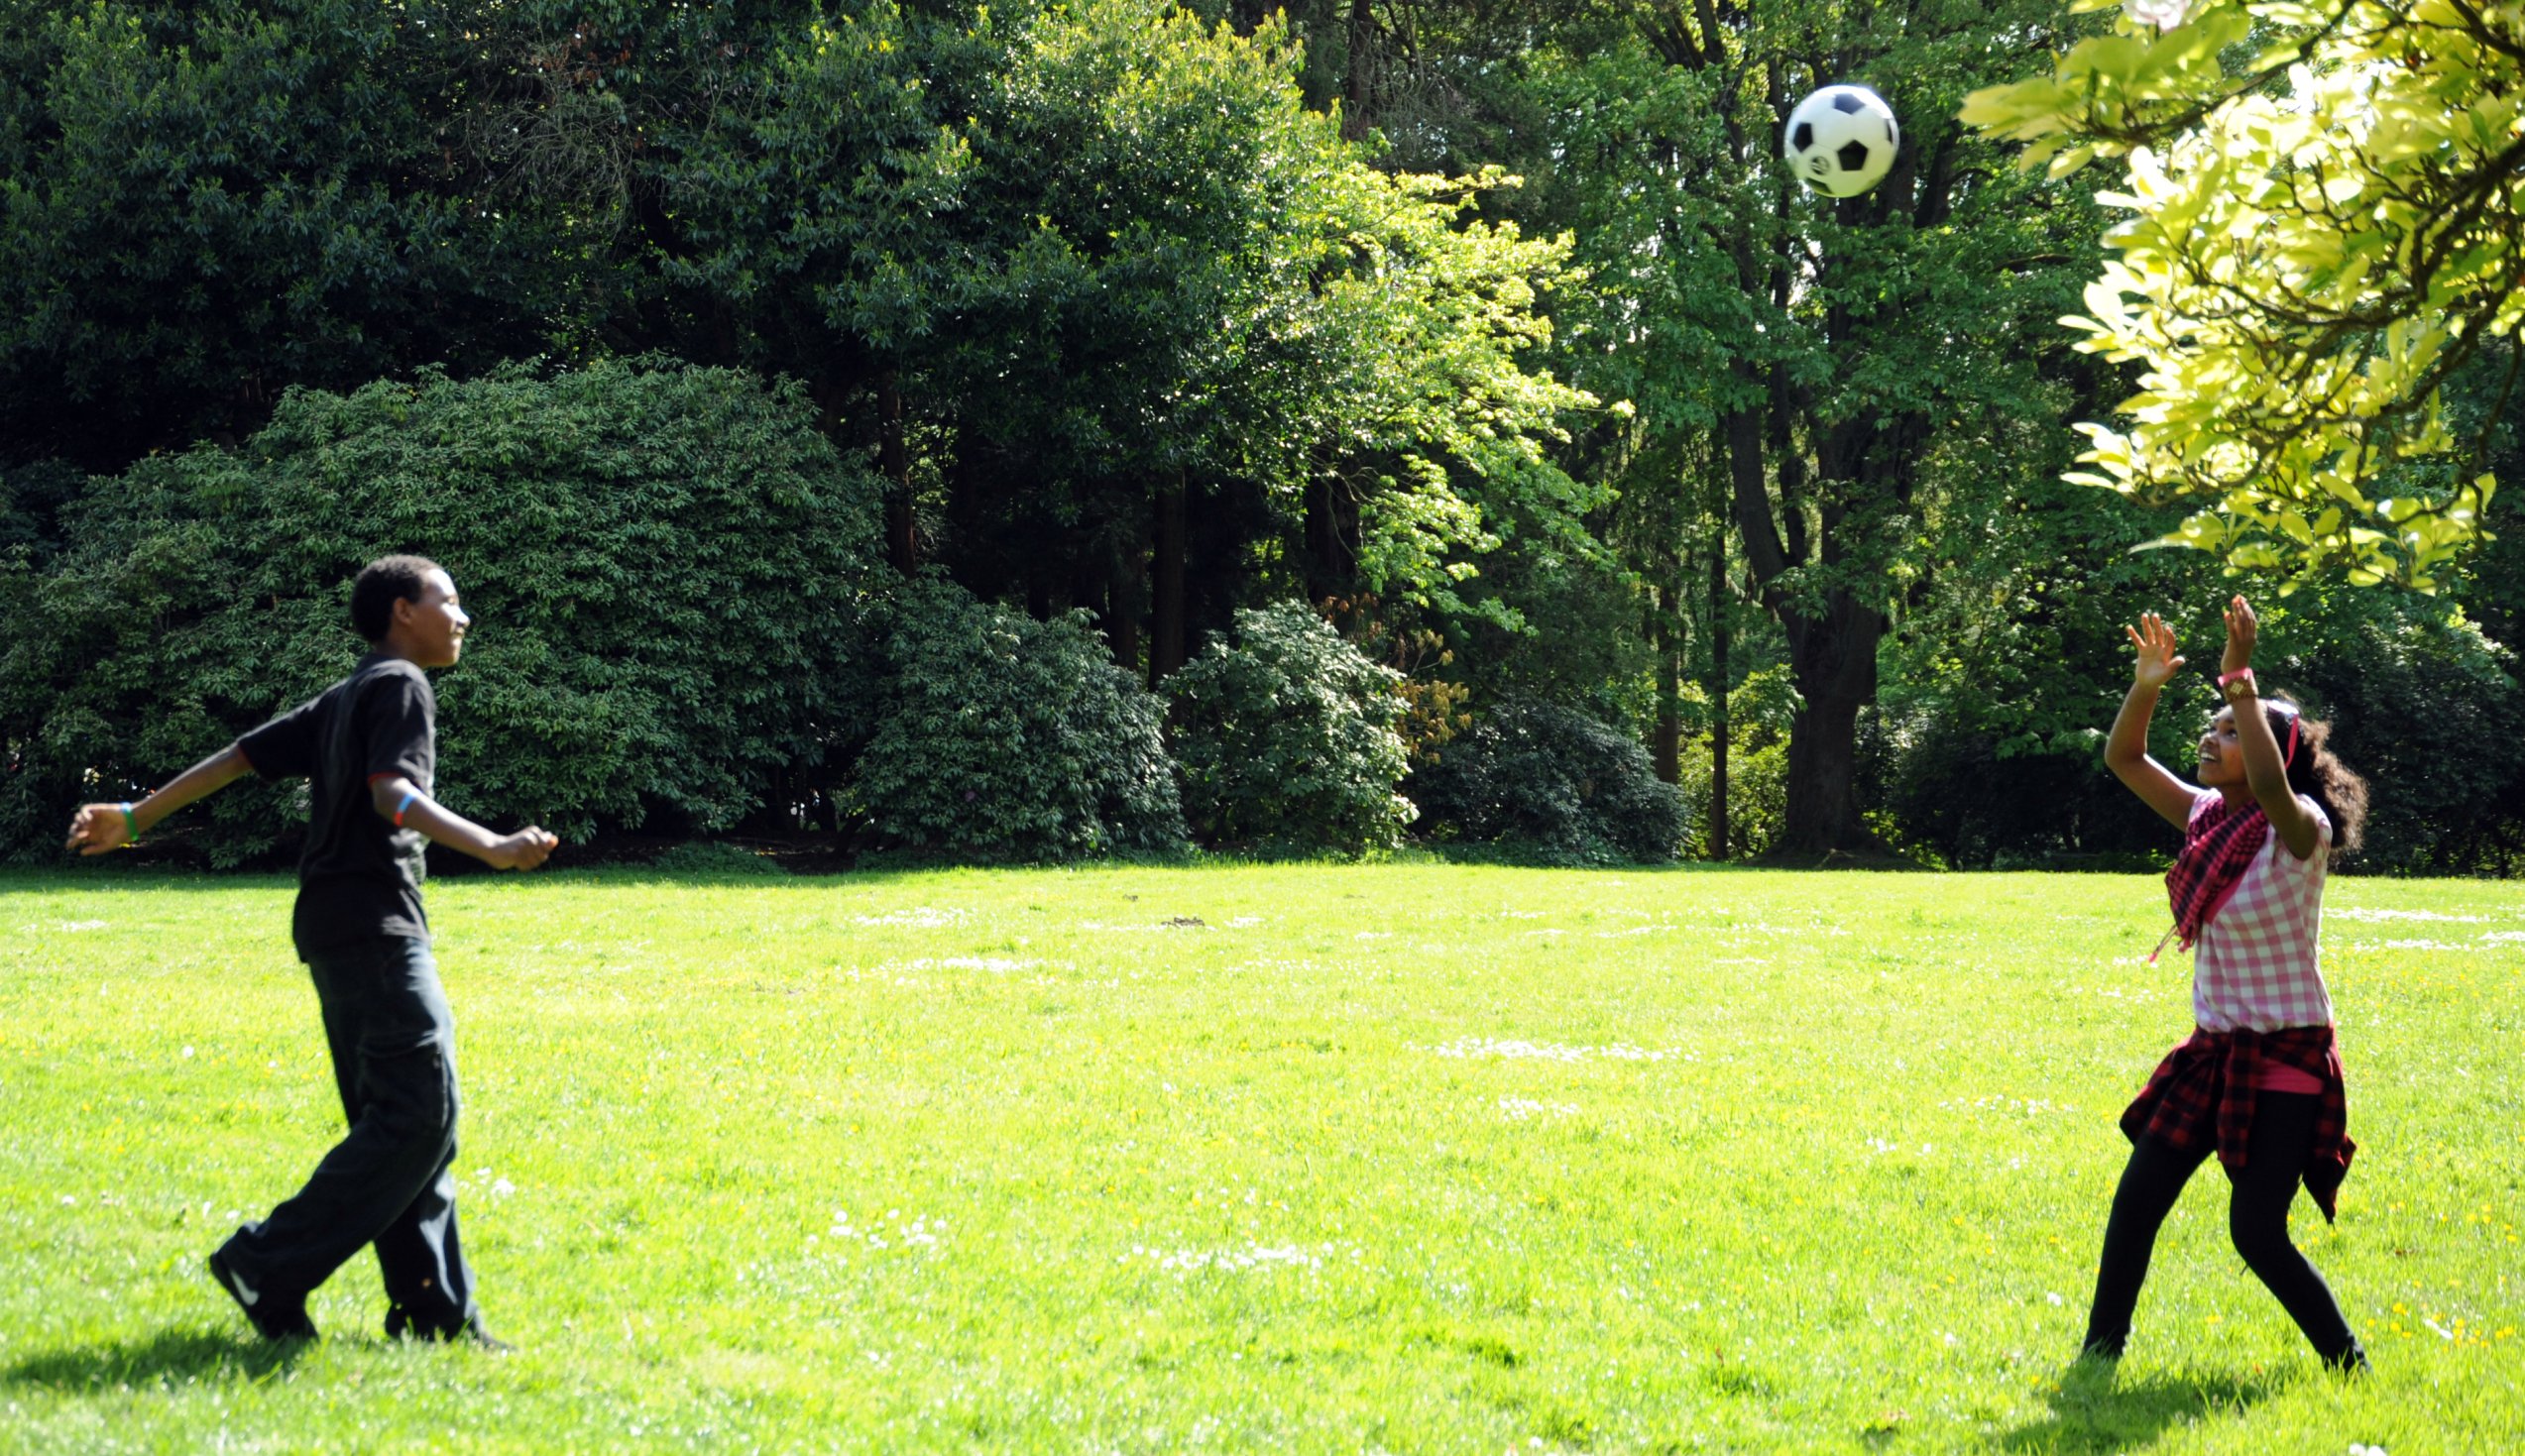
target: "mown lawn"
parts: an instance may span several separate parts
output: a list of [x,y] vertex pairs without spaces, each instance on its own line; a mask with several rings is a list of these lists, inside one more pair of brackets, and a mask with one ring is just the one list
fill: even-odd
[[468,1092],[462,1213],[492,1325],[523,1348],[508,1359],[383,1343],[374,1266],[352,1263],[312,1302],[326,1340],[286,1357],[258,1345],[199,1265],[228,1229],[291,1189],[336,1129],[312,996],[287,948],[287,881],[177,878],[100,867],[0,880],[0,1449],[32,1451],[674,1450],[1998,1451],[2465,1452],[2525,1450],[2525,886],[2343,879],[2330,896],[2326,951],[2351,1064],[2355,1167],[2331,1229],[2300,1200],[2296,1228],[2376,1356],[2371,1380],[2329,1379],[2224,1241],[2225,1182],[2206,1170],[2169,1225],[2129,1357],[2115,1375],[2067,1380],[2107,1202],[2124,1151],[2114,1116],[2188,1020],[2185,960],[2140,964],[2163,922],[2162,886],[2139,877],[1543,871],[1402,863],[662,880],[623,871],[442,881],[430,891]]

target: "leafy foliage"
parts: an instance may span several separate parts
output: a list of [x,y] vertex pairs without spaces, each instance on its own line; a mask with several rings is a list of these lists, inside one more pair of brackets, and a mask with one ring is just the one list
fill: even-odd
[[1409,764],[1397,727],[1405,706],[1394,690],[1401,674],[1371,661],[1314,613],[1292,603],[1238,612],[1233,642],[1218,639],[1163,685],[1172,703],[1170,722],[1187,816],[1207,842],[1356,852],[1395,844],[1418,811],[1394,790]]
[[[468,384],[433,375],[342,395],[296,392],[241,453],[204,446],[100,482],[67,516],[67,541],[50,570],[16,569],[0,582],[13,614],[0,654],[0,731],[9,752],[0,794],[0,840],[22,854],[50,849],[72,802],[151,786],[341,675],[363,648],[346,620],[349,584],[365,560],[414,550],[446,565],[477,623],[461,665],[440,676],[440,795],[453,809],[497,824],[535,819],[570,838],[662,816],[669,827],[721,830],[764,807],[777,776],[815,770],[831,742],[864,734],[859,625],[875,498],[868,476],[816,433],[801,393],[729,371],[612,362],[545,378],[519,367]],[[290,790],[239,787],[211,802],[201,841],[216,863],[269,851],[291,829]]]
[[[2524,17],[2512,6],[2448,5],[2429,0],[2197,0],[2164,30],[2124,18],[2060,55],[2052,74],[1975,93],[1962,114],[1991,133],[2035,143],[2026,158],[2063,174],[2102,155],[2127,158],[2128,191],[2105,198],[2131,214],[2106,236],[2114,255],[2086,293],[2085,349],[2145,366],[2140,392],[2122,405],[2128,427],[2089,424],[2088,483],[2196,510],[2166,541],[2216,551],[2235,565],[2434,587],[2445,564],[2476,538],[2493,480],[2477,456],[2462,464],[2440,408],[2440,387],[2489,338],[2511,334],[2525,314],[2514,280],[2525,258]],[[2408,461],[2431,466],[2420,480],[2392,468]]]
[[1548,861],[1574,864],[1671,861],[1686,831],[1683,793],[1657,778],[1646,751],[1636,738],[1584,714],[1544,703],[1510,702],[1495,709],[1439,750],[1436,763],[1418,769],[1406,787],[1426,825],[1440,835],[1478,842],[1532,845]]
[[2518,693],[2514,652],[2487,639],[2458,613],[2395,610],[2396,603],[2337,587],[2281,637],[2268,675],[2275,688],[2293,689],[2336,727],[2331,748],[2371,786],[2364,843],[2355,860],[2361,869],[2396,873],[2512,873],[2525,864],[2525,842],[2516,828],[2525,818],[2525,697]]
[[0,0],[0,418],[9,422],[10,444],[114,469],[142,450],[252,430],[290,384],[343,390],[428,362],[466,371],[544,348],[590,295],[577,286],[601,232],[563,210],[548,190],[502,185],[508,167],[473,144],[491,131],[472,123],[509,77],[469,42],[486,6],[330,0],[67,5]]
[[886,659],[877,732],[853,769],[849,796],[882,836],[896,843],[977,857],[1039,859],[1183,847],[1183,816],[1162,733],[1162,705],[1115,665],[1081,612],[1045,621],[978,600],[933,572],[905,584],[878,610]]

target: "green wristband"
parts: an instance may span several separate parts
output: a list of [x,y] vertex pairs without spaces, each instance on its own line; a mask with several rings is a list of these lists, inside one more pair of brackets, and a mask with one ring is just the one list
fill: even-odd
[[138,830],[135,805],[128,801],[119,806],[125,817],[126,823],[126,847],[137,843]]

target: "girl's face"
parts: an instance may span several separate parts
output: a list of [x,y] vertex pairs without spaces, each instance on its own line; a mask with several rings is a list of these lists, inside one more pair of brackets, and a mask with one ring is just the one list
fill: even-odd
[[2246,782],[2246,775],[2233,708],[2218,712],[2200,740],[2198,759],[2198,778],[2203,787],[2214,788]]

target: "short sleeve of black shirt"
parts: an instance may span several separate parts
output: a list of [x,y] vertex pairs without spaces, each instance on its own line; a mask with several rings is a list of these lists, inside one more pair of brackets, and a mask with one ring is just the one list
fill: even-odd
[[319,753],[318,727],[326,698],[320,697],[270,721],[239,738],[235,743],[259,778],[268,780],[308,776],[315,772]]

